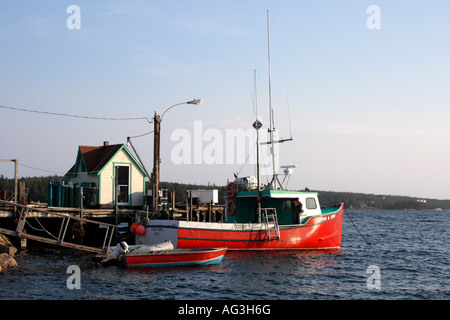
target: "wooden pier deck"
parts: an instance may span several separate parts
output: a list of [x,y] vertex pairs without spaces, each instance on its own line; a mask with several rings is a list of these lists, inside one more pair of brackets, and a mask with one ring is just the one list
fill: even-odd
[[[111,209],[85,209],[62,207],[48,207],[44,205],[32,204],[27,205],[0,200],[0,233],[25,239],[82,250],[100,253],[107,252],[114,238],[114,245],[121,241],[118,233],[121,222],[127,222],[129,226],[134,222],[149,218],[149,212],[145,210],[120,208],[119,210]],[[160,213],[154,218],[161,218],[196,221],[208,221],[215,222],[224,220],[224,205],[217,206],[200,204],[188,206],[184,209],[172,207],[169,215],[165,213]],[[73,232],[78,223],[83,231],[83,235],[78,239],[74,239]],[[101,247],[90,246],[91,243],[102,243]],[[84,240],[79,244],[72,240]],[[90,237],[85,238],[84,230]]]
[[[83,217],[95,219],[96,218],[111,218],[115,217],[115,209],[83,209],[83,210],[75,208],[59,207],[51,207],[36,205],[28,205],[26,206],[32,209],[37,209],[34,211],[36,217],[59,217],[52,214],[56,212],[57,213],[68,214],[72,215],[77,214]],[[4,201],[0,200],[0,218],[15,218],[16,214],[14,208],[18,206],[13,203],[4,204]],[[119,215],[131,215],[137,214],[142,216],[146,216],[146,211],[142,210],[130,209],[119,209]]]
[[[135,210],[119,211],[117,215],[115,210],[109,209],[82,209],[84,210],[69,208],[43,207],[32,205],[24,205],[0,200],[0,233],[25,239],[87,251],[99,253],[104,253],[108,252],[112,240],[117,236],[116,232],[120,215],[126,216],[129,220],[139,218],[138,216],[144,212],[136,212]],[[80,225],[82,229],[87,228],[87,225],[94,225],[97,229],[102,228],[104,232],[99,232],[98,236],[103,238],[101,248],[74,242],[75,238],[71,234],[74,224]],[[30,220],[39,225],[39,229],[33,227]],[[105,220],[112,220],[116,222],[115,224],[105,222]],[[54,227],[59,224],[58,228]]]

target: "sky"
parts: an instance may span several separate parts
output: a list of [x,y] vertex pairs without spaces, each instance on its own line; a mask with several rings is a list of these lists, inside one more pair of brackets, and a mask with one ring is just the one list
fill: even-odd
[[[0,5],[0,105],[48,113],[27,112],[0,107],[0,159],[18,159],[20,177],[65,174],[75,162],[79,145],[101,146],[105,140],[111,144],[126,143],[126,139],[153,131],[152,118],[176,104],[196,99],[204,100],[199,106],[184,104],[175,106],[164,115],[161,125],[161,181],[224,185],[238,172],[241,176],[256,175],[254,164],[245,164],[244,151],[254,160],[255,150],[251,145],[240,148],[233,139],[244,133],[256,138],[251,125],[256,120],[255,107],[262,125],[260,140],[267,141],[269,124],[269,85],[267,31],[267,11],[269,11],[271,95],[276,133],[279,137],[294,139],[276,146],[277,165],[298,165],[289,179],[288,188],[398,195],[450,200],[450,40],[450,1],[330,1],[272,1],[219,1],[15,1],[1,0]],[[147,170],[153,167],[153,133],[131,139]],[[13,178],[14,164],[0,161],[0,174]],[[50,113],[57,113],[104,119],[93,119],[61,116]],[[107,120],[107,118],[142,118],[133,120]],[[270,175],[270,166],[265,166],[263,174]]]

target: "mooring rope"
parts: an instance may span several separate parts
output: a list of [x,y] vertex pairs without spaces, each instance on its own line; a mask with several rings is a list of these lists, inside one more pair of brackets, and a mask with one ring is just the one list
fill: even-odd
[[350,217],[346,210],[344,208],[344,211],[351,222],[355,228],[358,232],[368,245],[372,248],[371,244],[369,243],[360,231],[356,226],[352,219]]
[[51,233],[46,229],[44,227],[40,222],[37,217],[34,217],[34,218],[37,222],[42,228],[43,229],[39,229],[32,226],[28,220],[25,220],[25,221],[28,225],[29,226],[33,229],[37,231],[43,231],[45,232],[52,237],[57,240],[59,240],[58,238]]

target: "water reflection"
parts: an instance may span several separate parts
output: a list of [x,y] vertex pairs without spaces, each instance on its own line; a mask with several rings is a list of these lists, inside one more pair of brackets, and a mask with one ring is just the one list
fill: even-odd
[[235,271],[248,271],[266,273],[289,274],[299,273],[302,274],[310,274],[328,267],[333,267],[337,265],[336,257],[342,254],[342,249],[335,249],[331,250],[299,250],[267,251],[260,252],[252,251],[229,251],[224,259],[224,265],[230,264]]

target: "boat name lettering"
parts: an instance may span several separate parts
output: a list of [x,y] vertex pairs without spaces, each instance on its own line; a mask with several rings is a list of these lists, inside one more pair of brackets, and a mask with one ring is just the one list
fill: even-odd
[[244,230],[247,229],[251,229],[252,227],[252,225],[250,224],[245,224],[237,223],[239,224],[234,224],[234,229]]
[[322,222],[332,220],[335,218],[335,214],[327,216],[324,217],[321,217],[318,222]]
[[151,229],[150,227],[151,231],[155,232],[158,231],[159,232],[163,230],[163,228],[161,227],[151,227]]

